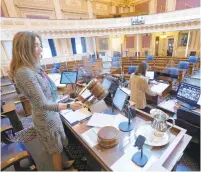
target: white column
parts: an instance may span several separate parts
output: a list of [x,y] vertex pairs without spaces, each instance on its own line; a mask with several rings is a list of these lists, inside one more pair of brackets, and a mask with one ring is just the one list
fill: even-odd
[[188,36],[187,43],[185,53],[185,57],[187,57],[188,49],[190,37],[190,31],[188,32]]
[[139,53],[138,55],[139,49],[139,35],[137,35],[137,60],[139,55]]
[[149,13],[152,14],[156,13],[156,11],[157,1],[155,0],[150,0],[149,3]]
[[95,58],[97,58],[96,45],[96,39],[97,38],[93,37],[94,47]]
[[132,4],[130,7],[130,12],[134,12],[134,8]]
[[119,13],[123,13],[124,11],[123,12],[123,8],[124,7],[120,6],[119,11]]
[[112,5],[111,4],[112,14],[115,14],[116,12],[116,6]]
[[53,2],[55,10],[56,18],[58,19],[62,19],[62,14],[60,6],[60,2],[57,0],[53,0]]
[[166,7],[167,11],[175,11],[176,7],[176,0],[167,0],[166,3]]
[[9,15],[9,17],[22,17],[18,15],[17,11],[16,7],[17,8],[14,3],[14,0],[4,0],[4,1],[6,5],[7,10]]
[[94,18],[93,11],[93,9],[91,0],[87,0],[88,12],[89,19],[90,19]]
[[129,12],[129,8],[127,7],[124,8],[124,13],[128,13]]

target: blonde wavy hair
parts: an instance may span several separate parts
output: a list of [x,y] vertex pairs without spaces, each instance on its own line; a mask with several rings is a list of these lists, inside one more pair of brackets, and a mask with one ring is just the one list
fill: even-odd
[[12,58],[10,66],[10,69],[9,73],[11,78],[13,79],[14,74],[16,71],[18,69],[22,67],[34,68],[35,64],[38,63],[38,60],[35,55],[35,49],[34,51],[35,42],[35,38],[38,37],[41,43],[41,39],[40,36],[35,33],[31,32],[19,32],[14,36],[13,43],[12,54]]

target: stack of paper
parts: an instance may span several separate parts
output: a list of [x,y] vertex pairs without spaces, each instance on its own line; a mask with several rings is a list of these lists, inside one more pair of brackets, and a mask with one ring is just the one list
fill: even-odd
[[88,122],[88,124],[86,125],[90,126],[97,127],[101,128],[107,126],[112,126],[118,129],[119,124],[122,122],[128,121],[128,119],[124,116],[120,114],[116,115],[111,115],[100,113],[94,113]]
[[154,84],[151,88],[151,91],[155,92],[159,94],[163,94],[161,93],[170,85],[168,84],[163,83],[159,83],[155,85]]
[[100,113],[94,113],[88,122],[87,126],[88,124],[88,126],[99,127],[101,128],[107,126],[112,126],[115,116],[116,115],[111,115]]
[[72,125],[73,125],[81,121],[90,117],[91,115],[91,113],[87,113],[83,110],[85,109],[80,109],[82,110],[73,111],[75,112],[71,111],[69,112],[65,111],[61,111],[60,114]]

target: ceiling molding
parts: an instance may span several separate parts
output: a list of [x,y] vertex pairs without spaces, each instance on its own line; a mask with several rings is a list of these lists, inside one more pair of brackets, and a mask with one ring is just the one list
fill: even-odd
[[[138,34],[158,32],[178,31],[187,30],[191,30],[200,29],[200,8],[193,8],[191,9],[171,12],[159,14],[147,15],[145,17],[145,24],[141,25],[131,25],[131,17],[106,19],[98,20],[100,19],[86,20],[46,20],[26,19],[6,18],[2,18],[1,22],[2,30],[2,35],[1,40],[11,40],[15,33],[25,30],[37,32],[44,38],[65,38],[85,36],[102,36],[124,34]],[[20,28],[15,22],[21,23]],[[24,26],[23,23],[24,20]]]

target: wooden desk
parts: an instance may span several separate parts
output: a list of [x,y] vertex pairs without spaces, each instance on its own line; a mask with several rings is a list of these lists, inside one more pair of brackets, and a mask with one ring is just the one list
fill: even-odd
[[5,104],[7,105],[3,105],[3,113],[0,114],[7,116],[9,119],[14,129],[14,133],[15,132],[22,130],[23,128],[21,121],[19,119],[15,110],[15,105],[13,104]]
[[[88,121],[84,121],[83,123],[79,123],[74,126],[71,126],[61,115],[61,118],[64,124],[73,134],[77,139],[86,149],[90,154],[101,166],[104,170],[112,170],[111,167],[115,162],[125,154],[125,151],[129,146],[134,144],[134,130],[133,130],[130,132],[119,132],[119,144],[116,146],[110,149],[106,149],[102,148],[98,145],[92,147],[82,138],[81,134],[93,127],[90,127],[86,125]],[[158,164],[169,170],[171,170],[176,163],[182,155],[191,138],[192,137],[185,134],[186,130],[176,126],[170,131],[172,139],[169,144],[166,145],[161,147],[152,147],[150,150],[151,154],[158,159]],[[142,122],[145,122],[150,120],[153,118],[149,115],[148,117],[144,118],[140,115],[140,111],[137,116],[132,122],[134,125],[134,129],[135,129],[136,126]],[[176,157],[178,158],[170,158],[168,157],[173,157],[171,156]]]

